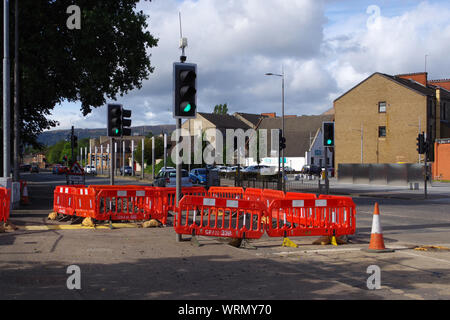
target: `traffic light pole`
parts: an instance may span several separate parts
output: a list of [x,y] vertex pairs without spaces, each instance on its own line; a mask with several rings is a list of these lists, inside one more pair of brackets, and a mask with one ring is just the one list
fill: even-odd
[[329,192],[329,184],[328,167],[328,147],[323,148],[325,149],[325,183],[326,193],[328,196]]
[[114,145],[114,138],[111,137],[110,140],[111,151],[110,168],[110,184],[112,187],[115,183],[114,179],[115,165],[115,156],[116,158],[115,150],[112,146]]
[[428,174],[428,170],[427,166],[428,166],[427,160],[428,156],[428,151],[425,155],[425,158],[424,162],[425,166],[424,181],[424,198],[427,199],[427,186]]

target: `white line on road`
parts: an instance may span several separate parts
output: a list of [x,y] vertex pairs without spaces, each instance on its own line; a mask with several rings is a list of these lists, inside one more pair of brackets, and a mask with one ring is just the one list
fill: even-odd
[[408,255],[417,257],[422,258],[429,259],[450,264],[450,261],[442,259],[440,259],[428,256],[417,254],[410,252],[404,252],[404,251],[400,253],[402,253]]

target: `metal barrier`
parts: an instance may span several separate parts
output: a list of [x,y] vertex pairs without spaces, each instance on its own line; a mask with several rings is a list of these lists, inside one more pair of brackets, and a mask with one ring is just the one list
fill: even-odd
[[268,222],[266,226],[267,234],[271,237],[310,236],[337,236],[354,234],[356,229],[356,207],[351,198],[339,197],[335,198],[328,196],[327,198],[317,199],[291,200],[274,200],[271,204],[268,210]]
[[10,212],[11,190],[10,190],[6,188],[0,188],[0,222],[4,222],[6,223],[9,219]]
[[263,203],[259,202],[243,200],[233,200],[221,198],[185,196],[180,203],[174,225],[174,229],[178,234],[197,235],[232,238],[255,239],[260,239],[264,232],[264,226],[262,222],[262,218],[266,209]]

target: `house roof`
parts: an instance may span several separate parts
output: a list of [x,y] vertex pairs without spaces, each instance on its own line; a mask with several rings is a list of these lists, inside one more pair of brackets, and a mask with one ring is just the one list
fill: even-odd
[[242,113],[238,112],[234,114],[234,116],[238,115],[239,116],[251,123],[255,126],[258,125],[259,122],[261,118],[266,118],[269,116],[260,115],[262,114],[258,114]]
[[245,123],[237,118],[231,115],[224,115],[209,113],[197,113],[200,115],[211,123],[216,126],[217,129],[250,129],[250,126]]
[[[285,157],[304,157],[306,152],[310,150],[310,146],[312,142],[311,138],[315,137],[317,132],[322,126],[322,122],[333,121],[334,115],[321,115],[317,116],[304,116],[293,118],[285,118],[285,131],[284,135],[286,139]],[[265,129],[269,130],[274,129],[280,129],[282,124],[281,118],[268,118],[262,120],[258,128],[259,129]],[[271,135],[269,131],[268,136],[268,155],[270,155],[270,137]]]
[[431,96],[435,96],[435,90],[430,86],[425,86],[415,81],[394,76],[382,73],[377,72],[362,81],[352,88],[333,101],[335,102],[339,100],[350,92],[352,91],[371,78],[376,75],[380,75],[384,77],[389,80],[393,81],[401,85],[422,95]]
[[392,76],[387,74],[380,74],[382,75],[413,90],[418,92],[424,95],[434,96],[435,94],[435,90],[429,86],[425,86],[422,84],[418,82],[412,80],[401,78],[396,76]]

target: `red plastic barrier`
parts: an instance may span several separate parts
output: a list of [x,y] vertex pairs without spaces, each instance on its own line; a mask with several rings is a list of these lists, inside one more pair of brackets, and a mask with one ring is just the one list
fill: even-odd
[[316,195],[315,194],[307,193],[303,193],[287,192],[285,198],[287,200],[294,200],[311,199],[317,199]]
[[121,188],[115,189],[104,189],[98,192],[95,196],[96,200],[95,205],[95,210],[94,214],[91,218],[101,221],[105,221],[109,220],[113,221],[126,220],[145,220],[149,218],[148,210],[146,210],[146,203],[147,191],[145,187],[143,187],[139,190],[134,188],[128,188],[126,185]]
[[54,202],[53,211],[60,214],[69,215],[74,215],[75,211],[75,198],[78,194],[78,189],[86,187],[82,186],[76,185],[78,186],[59,186],[55,188],[54,195]]
[[248,188],[245,191],[244,195],[244,199],[246,200],[253,201],[262,201],[262,194],[263,190],[262,189]]
[[218,237],[236,238],[257,239],[261,238],[264,232],[262,221],[265,209],[264,203],[244,200],[237,200],[209,197],[186,196],[181,200],[174,223],[174,230],[179,234],[198,235]]
[[293,200],[274,200],[271,204],[268,211],[268,223],[266,226],[267,233],[271,237],[306,236],[337,236],[354,234],[356,229],[356,207],[351,198],[346,199],[315,199]]
[[267,189],[264,189],[262,193],[262,198],[267,208],[270,207],[271,202],[275,200],[285,199],[285,194],[283,191]]
[[208,196],[210,197],[228,199],[243,199],[244,195],[244,191],[243,188],[239,187],[210,187],[208,191]]
[[0,222],[6,222],[9,220],[10,210],[11,191],[5,188],[0,188]]
[[[166,224],[167,219],[169,211],[176,212],[176,188],[155,188],[156,193],[154,200],[154,206],[152,212],[152,218],[156,219],[160,221],[164,224]],[[206,196],[206,189],[203,187],[183,187],[181,190],[182,196]]]
[[95,216],[96,212],[96,194],[100,191],[96,191],[96,189],[90,188],[78,188],[77,193],[74,200],[75,206],[75,210],[74,215],[85,218],[87,217],[91,217]]

